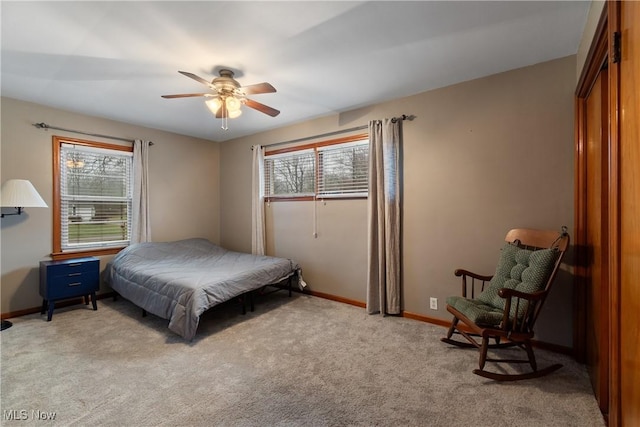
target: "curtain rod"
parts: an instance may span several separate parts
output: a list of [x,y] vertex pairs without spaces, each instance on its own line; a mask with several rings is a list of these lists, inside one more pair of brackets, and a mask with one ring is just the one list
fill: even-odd
[[[339,134],[346,133],[359,130],[363,130],[368,128],[368,124],[364,125],[321,134],[305,137],[292,140],[263,145],[263,147],[270,147],[288,144],[300,142],[313,139],[331,136]],[[398,121],[408,120],[411,121],[416,117],[413,115],[404,115],[404,114],[399,117],[394,117],[390,120],[394,123]],[[253,146],[251,149],[253,150]]]
[[[99,134],[90,133],[81,131],[51,126],[45,123],[36,123],[32,125],[37,128],[46,130],[51,129],[65,131],[80,134],[96,137],[100,137],[104,138],[129,142],[133,143],[135,141],[130,139],[112,136]],[[150,145],[154,145],[153,142],[149,142]]]

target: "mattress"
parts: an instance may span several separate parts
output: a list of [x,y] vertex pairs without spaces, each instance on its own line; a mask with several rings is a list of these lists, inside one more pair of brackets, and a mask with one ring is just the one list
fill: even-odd
[[211,307],[256,289],[280,282],[299,272],[299,266],[291,259],[268,256],[260,256],[227,250],[202,237],[170,242],[149,242],[133,244],[122,250],[109,262],[105,271],[105,280],[118,294],[152,314],[169,320],[169,329],[187,340],[193,339],[199,323],[200,315]]

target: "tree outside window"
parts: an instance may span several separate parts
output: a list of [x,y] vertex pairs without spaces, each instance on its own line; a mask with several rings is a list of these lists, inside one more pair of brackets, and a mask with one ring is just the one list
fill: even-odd
[[367,197],[368,191],[368,170],[369,148],[366,136],[361,136],[345,142],[333,143],[326,141],[310,148],[306,146],[299,150],[289,150],[272,154],[267,153],[265,157],[265,196],[270,199],[275,200],[282,198],[290,199],[310,197]]

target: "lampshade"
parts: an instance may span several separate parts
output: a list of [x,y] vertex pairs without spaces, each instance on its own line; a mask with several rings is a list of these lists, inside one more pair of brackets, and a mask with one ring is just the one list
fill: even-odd
[[0,205],[3,207],[17,207],[21,208],[26,207],[48,207],[30,181],[21,179],[10,179],[2,184],[1,191],[1,201]]
[[211,112],[215,115],[221,106],[222,104],[219,98],[215,98],[210,100],[205,101],[206,106],[210,109]]
[[232,119],[239,117],[242,113],[242,110],[238,109],[238,110],[231,111],[233,110],[228,110],[228,117]]
[[226,108],[226,113],[229,118],[234,118],[239,117],[242,113],[241,109],[242,103],[240,100],[233,96],[227,96],[224,100],[217,98],[212,99],[205,101],[206,106],[208,107],[213,114],[217,114],[224,101]]
[[229,112],[233,112],[241,110],[240,109],[242,104],[241,104],[240,100],[239,100],[233,96],[230,96],[225,99],[226,106]]

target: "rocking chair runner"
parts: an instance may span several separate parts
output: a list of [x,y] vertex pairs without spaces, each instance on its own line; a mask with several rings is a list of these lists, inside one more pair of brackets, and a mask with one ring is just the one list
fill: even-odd
[[[447,310],[455,316],[445,338],[441,338],[443,342],[462,347],[475,347],[480,350],[479,361],[479,369],[472,370],[474,374],[500,381],[510,381],[540,377],[559,369],[563,365],[557,364],[538,370],[531,343],[534,333],[533,328],[570,241],[566,226],[561,232],[521,229],[513,229],[507,233],[497,268],[493,276],[481,275],[460,269],[456,270],[454,274],[462,279],[462,296],[447,297]],[[486,362],[505,363],[529,363],[532,371],[520,374],[512,374],[491,372],[484,369]],[[488,349],[498,349],[507,347],[518,347],[526,351],[527,359],[497,359],[487,358]],[[454,332],[461,335],[469,342],[463,342],[452,339]],[[492,338],[496,343],[489,343]]]

